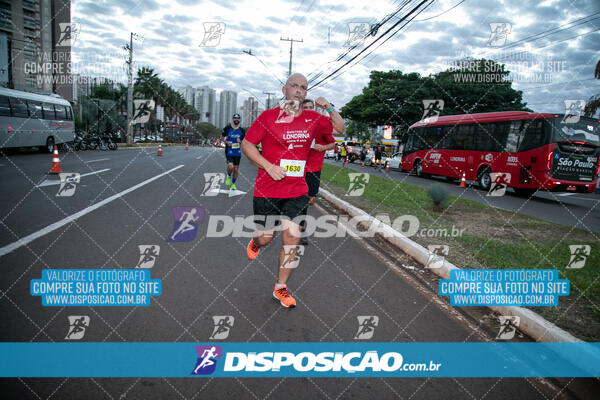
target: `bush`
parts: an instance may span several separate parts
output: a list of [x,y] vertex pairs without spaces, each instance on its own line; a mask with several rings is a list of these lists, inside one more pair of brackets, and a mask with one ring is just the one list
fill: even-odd
[[429,195],[433,203],[435,209],[443,209],[448,205],[449,197],[449,192],[448,188],[444,185],[439,183],[433,183],[427,190]]

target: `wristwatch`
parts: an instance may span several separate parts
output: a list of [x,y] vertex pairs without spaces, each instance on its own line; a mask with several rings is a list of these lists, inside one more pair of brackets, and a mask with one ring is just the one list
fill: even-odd
[[334,110],[335,106],[333,103],[329,103],[331,104],[331,108],[326,111],[329,113],[330,113]]

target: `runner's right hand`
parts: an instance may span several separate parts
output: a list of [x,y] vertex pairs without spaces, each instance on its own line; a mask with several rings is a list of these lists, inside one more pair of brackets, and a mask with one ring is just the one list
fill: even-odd
[[286,172],[283,168],[279,166],[274,164],[271,164],[265,169],[268,174],[273,180],[278,181],[282,179],[286,176]]

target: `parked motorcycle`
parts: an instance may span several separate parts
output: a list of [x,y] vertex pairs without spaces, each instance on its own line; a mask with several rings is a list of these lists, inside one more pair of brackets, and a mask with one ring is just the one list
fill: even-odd
[[74,149],[76,150],[80,150],[84,151],[87,150],[87,144],[84,138],[81,134],[79,134],[79,133],[75,135],[75,139],[73,145]]

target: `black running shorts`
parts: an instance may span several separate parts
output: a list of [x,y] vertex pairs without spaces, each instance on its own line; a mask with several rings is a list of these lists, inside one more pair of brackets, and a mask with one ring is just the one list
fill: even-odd
[[320,177],[321,171],[317,171],[315,172],[306,172],[305,179],[308,186],[308,196],[311,197],[316,197],[319,191],[320,183]]
[[[293,198],[275,198],[253,197],[253,211],[255,216],[265,217],[270,215],[281,216],[293,219],[299,216],[306,214],[306,210],[308,206],[308,196],[301,196]],[[265,218],[256,218],[255,223],[259,225],[265,226]]]

